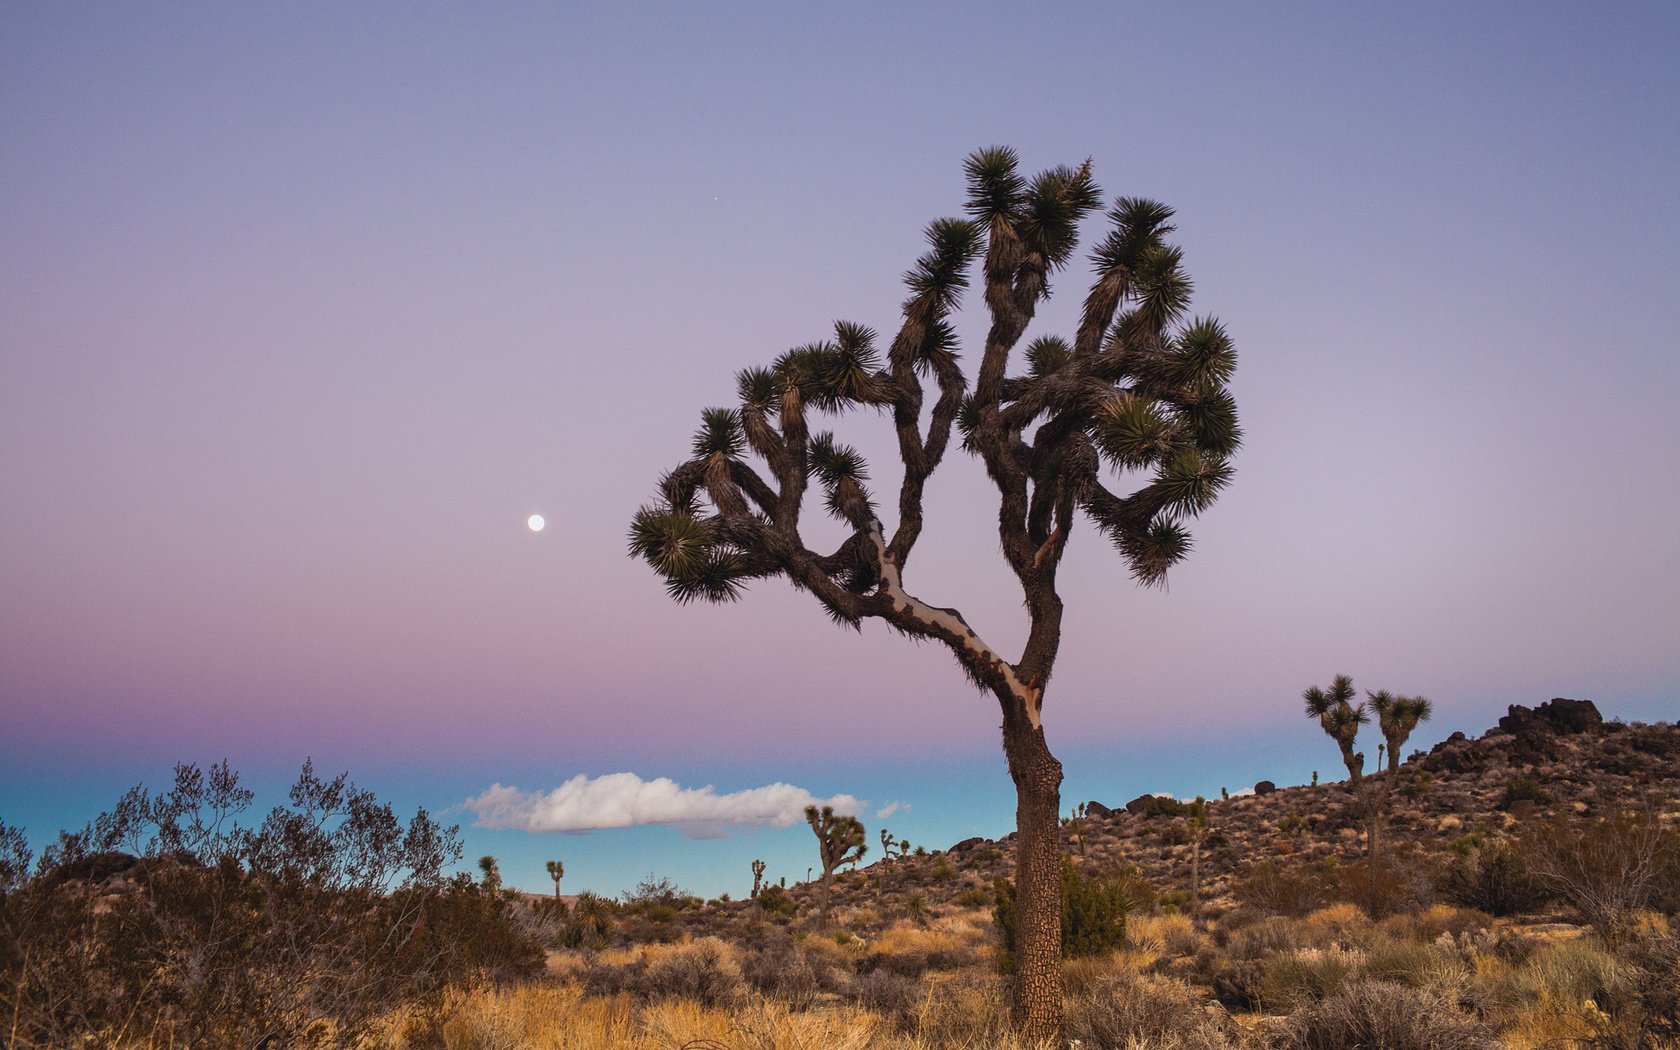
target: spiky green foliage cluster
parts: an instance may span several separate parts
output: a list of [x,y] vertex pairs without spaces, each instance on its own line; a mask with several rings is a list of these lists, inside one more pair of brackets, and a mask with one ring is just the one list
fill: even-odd
[[1359,727],[1368,723],[1370,718],[1364,704],[1352,704],[1357,695],[1350,676],[1337,674],[1328,690],[1313,685],[1302,693],[1306,716],[1318,718],[1322,729],[1337,743],[1352,781],[1358,783],[1362,776],[1364,755],[1353,750]]
[[1417,725],[1431,717],[1433,708],[1430,699],[1420,696],[1409,697],[1390,693],[1386,690],[1366,691],[1369,708],[1376,713],[1379,728],[1385,739],[1388,751],[1388,769],[1392,772],[1398,770],[1401,759],[1401,748]]
[[[1236,364],[1233,344],[1219,321],[1188,316],[1191,286],[1179,248],[1170,243],[1172,210],[1157,202],[1121,196],[1105,212],[1089,163],[1024,174],[1014,151],[994,146],[966,159],[966,217],[937,219],[927,227],[927,250],[905,273],[901,324],[889,342],[861,323],[837,322],[831,338],[802,345],[736,376],[736,405],[705,410],[688,459],[664,477],[657,498],[638,511],[630,527],[629,551],[649,563],[677,601],[733,601],[752,579],[781,575],[816,597],[835,621],[852,627],[874,616],[907,633],[946,641],[975,681],[995,686],[993,665],[971,661],[963,635],[918,621],[886,589],[899,577],[922,530],[924,488],[956,432],[999,487],[1003,552],[1025,587],[1052,581],[1078,511],[1112,542],[1138,581],[1156,585],[1192,548],[1187,522],[1210,506],[1229,482],[1241,432],[1228,386]],[[858,449],[812,421],[812,415],[839,416],[860,405],[891,416],[902,470],[894,520],[869,489],[871,470]],[[1074,338],[1025,334],[1038,303],[1050,295],[1050,279],[1074,262],[1081,223],[1100,214],[1105,228],[1090,253],[1092,281]],[[952,319],[977,263],[992,324],[973,373],[964,368]],[[801,533],[807,493],[814,489],[848,534],[827,554],[810,549]]]

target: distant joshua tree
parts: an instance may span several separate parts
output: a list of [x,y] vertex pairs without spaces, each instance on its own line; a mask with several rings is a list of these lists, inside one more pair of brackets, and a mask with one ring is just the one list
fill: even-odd
[[497,860],[493,855],[485,855],[480,857],[478,864],[482,875],[481,884],[485,890],[493,894],[500,892],[502,881]]
[[767,864],[761,859],[754,859],[751,863],[751,869],[753,876],[753,882],[751,892],[751,899],[758,900],[762,887],[762,880]]
[[1349,704],[1357,695],[1349,676],[1337,674],[1328,692],[1315,685],[1304,691],[1305,712],[1310,717],[1317,717],[1323,730],[1336,742],[1349,775],[1350,783],[1356,787],[1361,783],[1365,756],[1353,750],[1359,727],[1370,722],[1364,704],[1354,705]]
[[[690,454],[660,480],[656,500],[634,514],[628,546],[659,574],[675,601],[733,602],[754,581],[782,576],[815,599],[837,624],[854,629],[875,618],[899,633],[947,646],[971,681],[1000,703],[1003,747],[1017,795],[1016,879],[1019,917],[1012,998],[1021,1033],[1030,1043],[1062,1041],[1060,788],[1064,770],[1047,745],[1042,717],[1064,624],[1056,573],[1082,513],[1143,585],[1158,585],[1192,547],[1186,523],[1211,505],[1230,479],[1241,432],[1228,384],[1237,363],[1233,344],[1218,320],[1188,315],[1191,284],[1171,235],[1171,208],[1139,198],[1116,198],[1090,256],[1092,277],[1072,340],[1045,334],[1022,343],[1054,277],[1074,260],[1081,222],[1103,202],[1089,163],[1024,175],[1013,150],[994,146],[966,158],[967,218],[938,218],[927,227],[929,249],[907,272],[901,324],[884,340],[863,324],[837,322],[831,340],[810,343],[737,375],[737,404],[705,410]],[[962,449],[981,460],[997,499],[972,510],[998,527],[999,552],[1020,592],[1028,623],[1023,649],[1014,660],[982,638],[963,613],[912,593],[912,554],[924,528],[924,492],[956,436]],[[818,413],[837,416],[853,408],[873,408],[894,430],[896,492],[885,509],[869,490],[869,467],[857,449],[812,426]],[[977,262],[986,315],[981,346],[964,350],[952,320]],[[830,551],[812,549],[805,515],[808,490],[814,490],[843,535]]]
[[825,918],[828,910],[832,873],[843,864],[854,863],[866,853],[865,830],[860,820],[854,816],[836,816],[832,806],[823,806],[820,811],[813,805],[805,807],[805,816],[819,842],[819,858],[822,866],[823,910]]
[[1366,691],[1370,708],[1376,712],[1379,728],[1386,740],[1388,772],[1398,772],[1402,746],[1419,723],[1429,720],[1432,714],[1432,702],[1424,696],[1409,697],[1394,695],[1385,690]]
[[561,900],[560,887],[564,872],[564,867],[562,862],[558,860],[547,860],[546,869],[554,883],[556,903]]

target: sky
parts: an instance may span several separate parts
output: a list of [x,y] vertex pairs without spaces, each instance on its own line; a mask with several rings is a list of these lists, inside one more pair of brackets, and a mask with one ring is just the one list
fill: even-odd
[[[972,690],[947,653],[869,627],[847,634],[782,581],[760,582],[735,606],[677,606],[625,545],[629,517],[686,452],[701,409],[733,400],[734,374],[853,320],[890,333],[926,222],[962,211],[962,157],[990,144],[1015,147],[1028,171],[1090,159],[1105,196],[1149,196],[1173,206],[1198,312],[1224,321],[1240,354],[1233,389],[1246,435],[1232,486],[1193,527],[1195,549],[1162,589],[1140,590],[1093,530],[1075,531],[1064,568],[1065,638],[1045,707],[1046,736],[1065,766],[1064,805],[1333,778],[1335,747],[1301,712],[1301,690],[1335,676],[1435,701],[1414,745],[1490,728],[1509,705],[1573,696],[1631,722],[1680,715],[1680,295],[1680,9],[1669,3],[1534,4],[286,4],[0,4],[0,818],[40,843],[97,815],[131,785],[166,786],[174,763],[228,760],[271,806],[307,757],[391,801],[460,823],[468,860],[494,853],[511,885],[549,890],[544,859],[564,860],[567,891],[623,892],[651,873],[706,895],[747,892],[752,858],[794,882],[816,857],[800,808],[829,801],[930,849],[1014,826],[995,700]],[[962,613],[996,649],[1019,652],[1026,621],[999,554],[983,470],[954,452],[935,477],[909,591]],[[1028,334],[1072,333],[1088,270],[1080,256]],[[834,423],[890,479],[888,422],[865,411]],[[974,295],[958,327],[970,348],[985,319]]]

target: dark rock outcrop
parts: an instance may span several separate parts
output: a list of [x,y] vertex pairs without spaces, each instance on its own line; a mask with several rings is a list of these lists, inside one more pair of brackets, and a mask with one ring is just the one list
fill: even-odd
[[1569,735],[1592,731],[1603,724],[1602,716],[1593,701],[1555,698],[1533,709],[1520,705],[1510,705],[1506,716],[1499,719],[1498,728],[1517,736],[1540,734]]
[[1102,803],[1094,801],[1088,801],[1085,805],[1085,816],[1100,819],[1107,819],[1111,817],[1114,811]]

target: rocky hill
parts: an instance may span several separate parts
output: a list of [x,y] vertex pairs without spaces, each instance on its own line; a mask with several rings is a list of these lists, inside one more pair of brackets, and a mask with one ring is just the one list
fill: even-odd
[[[1229,906],[1235,886],[1263,863],[1279,873],[1356,862],[1366,854],[1374,813],[1382,819],[1375,825],[1392,855],[1406,859],[1414,873],[1448,861],[1471,845],[1495,841],[1535,822],[1566,814],[1592,816],[1648,800],[1673,821],[1680,811],[1680,725],[1607,722],[1592,702],[1558,698],[1531,708],[1514,704],[1496,726],[1475,739],[1458,732],[1425,753],[1415,751],[1396,773],[1368,774],[1358,789],[1345,782],[1278,788],[1262,782],[1252,794],[1209,800],[1201,842],[1184,802],[1159,797],[1087,802],[1083,818],[1064,821],[1065,851],[1088,871],[1108,875],[1139,872],[1157,892],[1187,895],[1198,868],[1201,901],[1216,910]],[[972,900],[997,877],[1013,874],[1013,834],[1001,840],[969,839],[923,857],[896,858],[836,877],[835,904],[865,906],[883,897],[921,891],[929,905]],[[815,899],[815,886],[790,888],[797,900]]]

